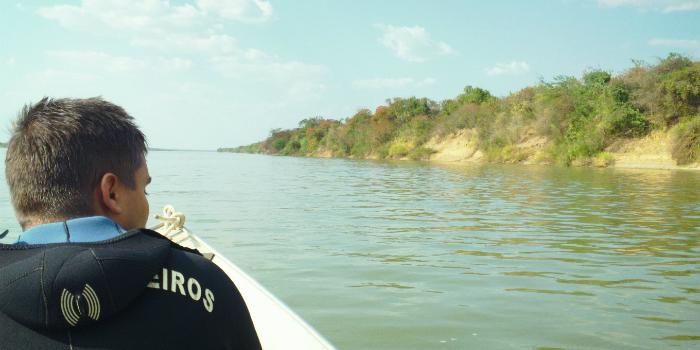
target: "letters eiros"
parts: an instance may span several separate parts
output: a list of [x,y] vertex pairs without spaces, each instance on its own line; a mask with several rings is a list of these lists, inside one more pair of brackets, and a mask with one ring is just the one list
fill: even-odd
[[175,270],[170,270],[163,268],[161,274],[156,274],[151,282],[148,283],[147,287],[149,288],[166,290],[174,293],[179,291],[181,295],[186,296],[188,295],[194,301],[198,301],[202,300],[205,310],[210,313],[213,311],[215,298],[213,292],[205,287],[203,290],[201,285],[195,278],[187,278],[181,273]]

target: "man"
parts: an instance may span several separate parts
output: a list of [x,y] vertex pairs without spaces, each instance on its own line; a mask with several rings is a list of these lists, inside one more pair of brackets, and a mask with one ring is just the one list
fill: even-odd
[[177,245],[144,228],[149,212],[145,189],[151,180],[145,158],[147,150],[144,136],[122,108],[99,98],[53,100],[45,98],[34,105],[25,106],[16,122],[6,153],[6,175],[16,215],[24,231],[15,245],[0,245],[0,349],[259,349],[260,344],[244,301],[230,279],[215,265],[196,252]]

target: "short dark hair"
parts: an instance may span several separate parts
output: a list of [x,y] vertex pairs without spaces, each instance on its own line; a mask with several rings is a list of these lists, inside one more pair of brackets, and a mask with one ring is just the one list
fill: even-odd
[[112,172],[129,187],[135,188],[135,172],[143,164],[147,150],[147,144],[143,134],[134,123],[132,117],[122,108],[98,97],[83,99],[51,99],[45,97],[37,103],[24,106],[14,124],[6,155],[6,176],[14,208],[21,225],[25,227],[29,220],[60,218],[66,219],[94,214],[93,192],[105,173]]

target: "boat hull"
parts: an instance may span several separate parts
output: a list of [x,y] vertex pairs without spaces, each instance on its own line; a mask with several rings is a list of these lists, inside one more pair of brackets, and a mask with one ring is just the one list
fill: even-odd
[[281,301],[256,281],[202,239],[188,231],[183,225],[175,230],[167,225],[162,225],[153,229],[169,239],[185,247],[198,250],[202,254],[222,269],[235,284],[246,303],[263,349],[273,350],[280,349],[295,349],[316,350],[335,349],[330,343]]

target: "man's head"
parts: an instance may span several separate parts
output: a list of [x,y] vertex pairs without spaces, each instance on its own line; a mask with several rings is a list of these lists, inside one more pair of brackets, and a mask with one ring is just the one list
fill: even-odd
[[150,181],[145,159],[147,150],[145,137],[135,125],[132,118],[120,107],[98,98],[80,99],[45,99],[24,107],[15,123],[6,153],[6,177],[17,217],[24,229],[40,224],[85,216],[102,215],[109,217],[126,229],[143,227],[146,223],[149,210],[144,188]]

